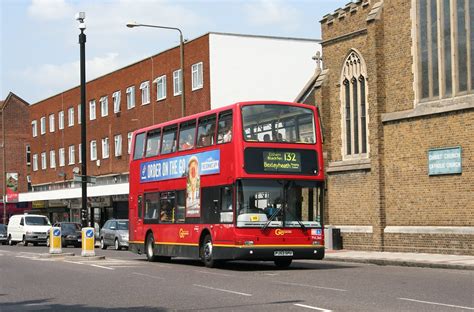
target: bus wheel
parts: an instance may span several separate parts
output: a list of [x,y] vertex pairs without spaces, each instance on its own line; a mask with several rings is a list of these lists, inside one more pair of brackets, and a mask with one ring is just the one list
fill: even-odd
[[145,247],[146,252],[146,256],[148,261],[150,262],[154,262],[157,260],[157,256],[155,256],[154,251],[154,238],[152,233],[150,233],[147,235],[146,242],[146,249]]
[[274,260],[275,265],[279,268],[287,268],[291,265],[292,261],[291,257],[290,259],[278,259]]
[[217,262],[213,257],[213,246],[211,237],[208,233],[204,239],[201,245],[201,258],[203,262],[206,267],[211,268],[216,267],[217,263]]

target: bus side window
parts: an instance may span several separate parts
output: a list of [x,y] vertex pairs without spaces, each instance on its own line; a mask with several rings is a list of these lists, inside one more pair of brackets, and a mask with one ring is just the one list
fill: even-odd
[[176,125],[172,125],[172,126],[165,127],[163,130],[163,136],[161,150],[161,154],[168,154],[176,151],[176,143],[177,131],[177,127]]
[[180,124],[179,139],[179,151],[188,150],[194,148],[196,128],[196,122],[197,121],[194,120],[186,122]]
[[137,202],[137,206],[138,218],[141,219],[142,219],[142,214],[143,216],[142,211],[143,207],[142,206],[142,196],[140,195],[139,194]]
[[232,138],[232,134],[233,130],[232,129],[233,125],[232,118],[232,111],[228,110],[230,111],[226,111],[219,113],[218,130],[217,138],[217,142],[218,144],[230,142]]
[[197,143],[197,147],[201,147],[210,146],[215,144],[215,132],[216,118],[215,114],[210,116],[206,116],[199,119],[198,126],[198,133],[197,137],[198,139]]
[[145,210],[144,217],[145,221],[150,220],[158,220],[159,202],[159,194],[157,193],[148,193],[144,195],[145,197]]
[[178,190],[180,191],[176,191],[176,203],[175,218],[175,222],[178,223],[184,223],[185,221],[185,210],[186,198],[186,194],[185,190]]
[[160,147],[161,131],[162,130],[158,129],[150,132],[149,132],[147,137],[146,152],[145,157],[150,157],[155,156],[159,154]]
[[143,158],[144,149],[145,141],[145,137],[146,133],[140,133],[136,135],[135,139],[134,154],[133,159],[135,160]]
[[160,223],[174,223],[175,217],[175,213],[176,209],[175,204],[176,204],[175,199],[175,192],[162,192],[160,195]]

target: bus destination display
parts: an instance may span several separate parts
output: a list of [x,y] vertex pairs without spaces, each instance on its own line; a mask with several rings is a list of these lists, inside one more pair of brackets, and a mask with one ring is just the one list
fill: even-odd
[[263,170],[267,172],[301,172],[301,157],[299,152],[266,151],[263,151]]

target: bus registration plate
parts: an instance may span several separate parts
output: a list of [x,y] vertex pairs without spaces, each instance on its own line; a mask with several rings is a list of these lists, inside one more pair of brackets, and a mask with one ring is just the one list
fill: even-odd
[[274,256],[293,256],[293,251],[274,251]]

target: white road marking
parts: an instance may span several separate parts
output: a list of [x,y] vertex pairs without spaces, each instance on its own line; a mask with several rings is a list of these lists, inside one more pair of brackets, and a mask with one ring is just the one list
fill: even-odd
[[165,278],[157,276],[146,274],[134,272],[131,274],[140,275],[138,276],[143,276],[155,279],[166,280]]
[[193,285],[193,286],[200,287],[204,288],[218,291],[231,293],[240,295],[245,296],[252,296],[252,294],[250,294],[234,291],[224,289],[216,288],[211,287],[202,285],[194,284]]
[[407,298],[399,298],[397,299],[408,301],[423,303],[427,304],[444,306],[449,307],[464,309],[470,310],[474,310],[474,308],[472,307],[461,306],[455,305],[446,304],[433,302],[419,300]]
[[285,282],[277,282],[275,283],[286,285],[298,286],[305,287],[309,287],[313,288],[322,289],[338,291],[343,292],[348,290],[342,289],[334,288],[318,286],[306,284],[293,283]]
[[327,312],[331,312],[332,310],[325,309],[312,306],[300,304],[295,304],[293,305],[297,306],[310,309],[315,310]]
[[40,302],[38,303],[33,303],[25,304],[25,306],[38,306],[50,304],[47,302]]
[[96,268],[101,268],[111,270],[115,270],[114,268],[102,266],[100,265],[92,264],[89,266],[98,267]]
[[222,276],[229,277],[233,277],[232,275],[221,273],[211,272],[196,270],[194,271],[198,273],[209,274]]

